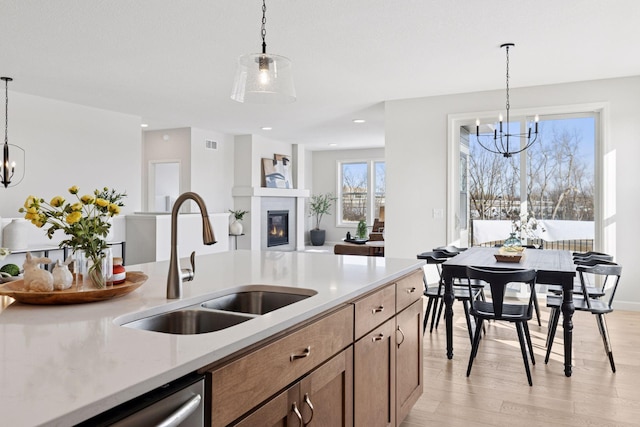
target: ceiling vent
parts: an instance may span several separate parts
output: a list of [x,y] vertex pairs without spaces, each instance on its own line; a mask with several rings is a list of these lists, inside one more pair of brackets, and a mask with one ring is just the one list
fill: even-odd
[[205,140],[205,149],[212,150],[216,150],[218,149],[218,145],[217,141],[211,140]]

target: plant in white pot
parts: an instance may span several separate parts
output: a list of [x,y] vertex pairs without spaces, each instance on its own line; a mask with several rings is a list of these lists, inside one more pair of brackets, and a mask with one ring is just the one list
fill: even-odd
[[228,210],[233,216],[234,219],[229,226],[229,235],[242,235],[243,231],[243,224],[239,221],[243,220],[245,214],[249,213],[249,211],[241,210]]
[[310,239],[313,246],[322,246],[325,241],[325,230],[319,228],[323,215],[330,215],[330,210],[335,197],[330,193],[325,193],[323,194],[313,195],[309,203],[309,210],[310,216],[314,217],[315,221],[315,228],[310,230]]

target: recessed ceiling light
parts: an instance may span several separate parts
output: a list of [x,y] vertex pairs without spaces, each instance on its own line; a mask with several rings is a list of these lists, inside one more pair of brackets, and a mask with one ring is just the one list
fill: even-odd
[[367,121],[364,119],[354,119],[353,122],[356,123],[364,123]]
[[336,143],[329,143],[328,145],[333,147],[334,146],[338,146],[338,144]]
[[145,123],[142,123],[141,126],[143,128],[147,128],[149,125]]
[[261,129],[266,131],[271,130],[272,130],[272,127],[264,126],[266,127],[262,127]]

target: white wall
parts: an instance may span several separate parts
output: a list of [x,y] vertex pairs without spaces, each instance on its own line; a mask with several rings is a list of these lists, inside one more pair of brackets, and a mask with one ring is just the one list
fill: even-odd
[[[385,253],[387,257],[415,258],[418,253],[446,243],[446,219],[432,219],[432,209],[447,207],[447,115],[471,112],[491,111],[500,109],[504,102],[504,91],[485,92],[393,101],[385,104],[386,140],[386,216]],[[603,117],[606,132],[604,144],[609,150],[604,154],[606,163],[615,174],[616,192],[608,197],[603,219],[610,244],[606,249],[616,254],[616,259],[624,268],[621,286],[616,297],[619,308],[640,309],[640,289],[633,283],[640,272],[640,264],[635,261],[640,225],[637,213],[640,207],[640,176],[638,165],[640,157],[640,76],[625,78],[601,80],[515,89],[511,89],[512,108],[518,109],[594,103],[608,103],[609,117]]]
[[[206,203],[209,213],[228,213],[228,210],[233,208],[232,190],[234,175],[234,155],[233,136],[228,134],[194,128],[191,128],[191,190],[202,196]],[[217,142],[217,150],[205,149],[205,140],[212,140]]]
[[28,195],[40,196],[48,200],[56,195],[69,196],[67,189],[73,185],[78,185],[82,194],[107,186],[128,193],[122,213],[139,210],[141,201],[140,163],[141,157],[141,142],[140,117],[88,107],[20,93],[9,92],[9,142],[25,149],[27,162],[25,178],[18,186],[5,189],[0,187],[0,216],[6,218],[23,216],[17,212]]
[[[317,151],[313,152],[312,165],[312,194],[331,193],[337,196],[339,187],[337,180],[338,171],[337,169],[338,161],[349,160],[358,160],[385,159],[385,148],[376,148],[374,149],[334,150],[322,151]],[[326,245],[338,243],[345,237],[347,231],[355,232],[355,226],[351,227],[337,227],[336,205],[334,203],[331,214],[323,216],[321,225],[326,231]],[[305,228],[308,236],[308,230],[314,227],[313,218],[308,216],[308,205],[307,207],[306,224]],[[387,180],[389,175],[387,172]]]

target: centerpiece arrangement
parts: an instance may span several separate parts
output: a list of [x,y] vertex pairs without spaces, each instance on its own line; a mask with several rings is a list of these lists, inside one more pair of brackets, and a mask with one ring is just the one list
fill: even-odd
[[112,225],[111,218],[119,214],[123,204],[122,199],[127,195],[106,187],[101,190],[96,189],[93,193],[79,196],[79,189],[76,185],[67,189],[73,200],[67,201],[63,196],[55,196],[47,203],[44,199],[30,196],[26,200],[23,207],[19,211],[25,214],[25,218],[37,227],[42,228],[47,224],[46,235],[51,239],[57,230],[62,230],[67,237],[59,243],[60,247],[70,248],[76,256],[76,260],[84,258],[87,262],[86,274],[97,289],[105,288],[106,282],[106,250],[108,246],[106,238]]

